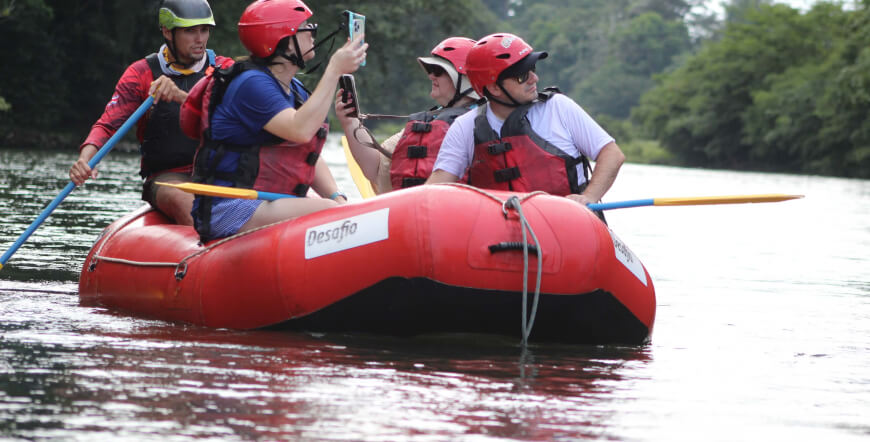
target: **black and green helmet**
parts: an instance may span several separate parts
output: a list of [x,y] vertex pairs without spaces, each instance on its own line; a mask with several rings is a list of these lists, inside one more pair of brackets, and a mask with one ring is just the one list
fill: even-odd
[[161,4],[159,11],[159,24],[168,29],[183,28],[201,25],[207,25],[216,26],[211,8],[206,0],[164,0]]

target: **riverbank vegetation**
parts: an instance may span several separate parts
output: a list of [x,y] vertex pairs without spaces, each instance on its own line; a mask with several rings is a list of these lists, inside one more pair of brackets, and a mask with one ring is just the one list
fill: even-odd
[[[414,59],[451,34],[478,37],[498,31],[514,32],[551,56],[539,64],[540,86],[558,85],[612,133],[631,161],[703,167],[777,171],[870,178],[870,0],[818,4],[805,12],[766,0],[731,0],[723,17],[708,11],[703,0],[473,0],[449,2],[359,0],[352,3],[324,2],[313,4],[320,39],[339,26],[340,12],[348,7],[367,15],[368,64],[356,74],[363,110],[372,113],[406,114],[430,107],[428,81]],[[131,62],[156,50],[162,42],[156,23],[157,0],[92,0],[86,3],[57,0],[0,0],[0,58],[0,146],[74,148],[102,111],[121,72]],[[218,24],[208,45],[226,56],[244,55],[234,27],[248,0],[211,1]],[[310,85],[317,84],[317,72],[303,80]],[[329,43],[317,50],[325,59]]]

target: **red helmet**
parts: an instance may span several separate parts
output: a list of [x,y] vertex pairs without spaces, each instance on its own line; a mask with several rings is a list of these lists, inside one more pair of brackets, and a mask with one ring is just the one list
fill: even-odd
[[262,58],[268,57],[273,54],[279,41],[284,38],[296,34],[301,24],[314,14],[301,0],[257,0],[246,8],[242,15],[238,24],[239,39],[252,55]]
[[476,42],[470,38],[460,37],[450,37],[439,43],[436,47],[432,49],[431,54],[449,60],[459,74],[466,74],[466,58],[469,52]]
[[507,33],[499,33],[486,36],[476,42],[468,54],[466,64],[467,74],[472,86],[477,93],[483,96],[484,86],[497,82],[499,75],[505,70],[530,55],[534,55],[534,61],[547,56],[546,52],[538,52],[533,54],[533,48],[521,38],[515,35]]

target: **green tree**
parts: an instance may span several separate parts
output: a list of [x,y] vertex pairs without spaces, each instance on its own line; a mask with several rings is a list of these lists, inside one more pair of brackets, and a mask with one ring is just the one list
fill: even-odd
[[791,64],[792,58],[805,55],[806,44],[793,25],[799,17],[799,12],[786,6],[766,7],[763,12],[753,13],[754,23],[730,24],[725,30],[723,40],[705,47],[672,74],[663,77],[659,86],[644,96],[632,115],[656,138],[689,164],[703,166],[714,165],[734,167],[745,166],[748,161],[748,147],[741,144],[741,113],[752,101],[751,93],[768,75],[782,71]]
[[867,64],[870,54],[867,49],[867,8],[852,12],[842,10],[840,6],[821,3],[805,14],[783,5],[750,6],[725,27],[721,41],[709,44],[673,73],[660,77],[657,86],[645,95],[632,117],[685,163],[690,165],[808,172],[867,177],[870,139],[866,115],[869,110]]
[[643,93],[654,85],[651,76],[668,68],[674,59],[690,49],[688,30],[680,15],[688,12],[689,2],[676,0],[551,0],[530,5],[511,21],[523,37],[538,50],[547,50],[552,56],[541,63],[541,84],[558,84],[564,92],[576,100],[593,115],[606,115],[618,118],[626,118]]
[[[385,2],[378,0],[357,0],[351,9],[366,16],[366,40],[369,44],[366,66],[360,68],[355,75],[361,106],[365,112],[380,113],[405,114],[427,109],[434,104],[429,96],[430,82],[416,60],[418,56],[427,56],[437,43],[450,36],[466,36],[477,39],[485,29],[495,29],[498,18],[479,0],[456,2],[431,2],[423,0],[407,0],[400,2]],[[338,27],[346,5],[322,4],[315,9],[314,21],[318,22],[323,32],[319,32],[319,36]],[[314,85],[320,76],[318,71],[302,81]],[[328,44],[319,53],[318,59],[326,59],[328,48]],[[346,34],[340,34],[335,45],[343,44]]]
[[752,146],[750,153],[752,161],[781,165],[785,170],[846,176],[870,176],[870,123],[866,117],[870,107],[870,51],[867,46],[869,36],[870,12],[866,9],[849,14],[830,4],[819,4],[808,13],[806,19],[819,29],[815,36],[826,38],[820,42],[819,57],[770,77],[765,88],[754,93],[752,106],[744,114],[745,133],[744,142]]
[[[157,50],[163,42],[157,23],[158,0],[89,0],[85,2],[62,0],[0,0],[0,39],[7,43],[0,46],[0,94],[3,98],[0,108],[11,106],[14,112],[6,112],[0,122],[0,142],[39,145],[42,134],[69,132],[80,138],[100,114],[109,98],[117,80],[129,64]],[[496,29],[498,20],[481,1],[431,3],[418,0],[391,2],[359,0],[351,8],[367,15],[367,39],[371,46],[368,63],[357,75],[364,107],[370,112],[403,113],[431,107],[427,79],[415,61],[416,57],[426,55],[439,40],[452,35],[476,35],[486,29]],[[212,1],[217,24],[208,46],[225,56],[246,55],[238,39],[236,23],[250,0]],[[330,4],[312,4],[315,14],[312,21],[321,23],[321,36],[338,27],[342,11],[350,5]],[[314,72],[303,81],[310,85],[316,84],[319,74]],[[321,59],[328,57],[329,44],[317,49]],[[340,34],[335,45],[342,44],[347,34]]]

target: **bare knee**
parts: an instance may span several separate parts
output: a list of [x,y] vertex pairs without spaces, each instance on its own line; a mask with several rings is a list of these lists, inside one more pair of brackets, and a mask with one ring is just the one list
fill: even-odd
[[243,225],[240,231],[244,231],[270,224],[286,220],[292,219],[339,205],[335,201],[323,198],[287,198],[263,203],[255,212],[249,221]]
[[177,224],[190,226],[194,225],[191,213],[194,197],[193,195],[176,189],[168,188],[160,188],[156,194],[156,203],[159,210],[174,220]]

